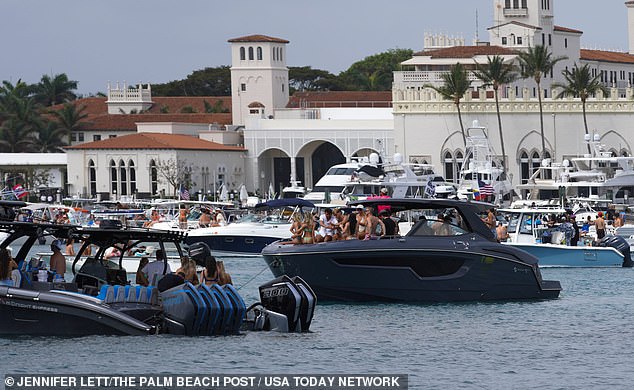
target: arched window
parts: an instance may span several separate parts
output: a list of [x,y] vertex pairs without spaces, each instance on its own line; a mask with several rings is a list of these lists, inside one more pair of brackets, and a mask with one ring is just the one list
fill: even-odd
[[529,178],[530,178],[530,167],[528,155],[526,151],[522,151],[520,155],[520,173],[521,181],[522,185],[527,183]]
[[454,174],[454,162],[452,153],[450,151],[446,151],[443,156],[443,162],[445,170],[445,180],[449,182],[456,182],[457,178]]
[[459,177],[459,175],[462,170],[462,169],[464,162],[464,156],[462,152],[460,150],[456,152],[456,159],[455,157],[456,163],[456,177]]
[[94,161],[92,160],[93,159],[89,160],[89,187],[90,195],[93,196],[95,195],[97,191],[96,176],[96,170]]
[[245,49],[244,47],[240,47],[240,60],[246,60],[246,54]]
[[532,154],[531,169],[531,175],[536,172],[539,168],[541,164],[541,159],[539,153],[536,151],[535,150]]
[[277,49],[278,48],[274,47],[272,49],[272,57],[273,61],[277,61]]
[[123,160],[120,160],[119,164],[120,180],[120,195],[127,195],[128,193],[127,188],[128,190],[127,183],[127,172],[125,164]]
[[261,60],[263,59],[262,48],[263,47],[257,47],[257,60]]
[[117,169],[116,163],[112,159],[110,162],[111,183],[111,193],[116,194],[118,190]]
[[157,194],[158,190],[158,170],[156,164],[154,160],[152,160],[151,159],[149,168],[150,170],[150,186],[151,194],[153,195]]
[[249,60],[254,60],[254,52],[253,47],[249,47],[248,50],[249,56]]
[[[552,179],[552,171],[550,170],[543,170],[543,179]],[[546,151],[544,153],[544,159],[551,159],[551,155],[550,152]],[[552,162],[551,163],[552,165]]]
[[128,164],[129,168],[130,192],[131,194],[135,194],[137,190],[136,183],[136,170],[134,164],[134,163],[131,159]]
[[282,61],[283,61],[283,48],[280,47],[279,50],[279,60]]

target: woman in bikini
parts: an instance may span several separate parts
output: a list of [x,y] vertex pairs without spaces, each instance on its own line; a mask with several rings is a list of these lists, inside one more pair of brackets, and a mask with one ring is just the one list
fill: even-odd
[[293,215],[293,222],[290,228],[290,232],[292,233],[291,239],[293,244],[302,244],[303,232],[304,226],[302,222],[302,214],[298,212]]
[[358,213],[356,217],[357,224],[356,235],[357,239],[362,240],[366,239],[366,234],[369,234],[369,231],[367,231],[368,225],[367,227],[368,221],[366,217],[364,208],[359,208]]
[[302,240],[304,244],[314,244],[314,237],[313,233],[314,229],[314,222],[312,213],[306,212],[304,215],[304,219],[302,223]]
[[206,260],[206,266],[201,272],[199,280],[201,284],[204,284],[208,286],[211,286],[219,283],[219,280],[216,260],[214,256],[209,256]]

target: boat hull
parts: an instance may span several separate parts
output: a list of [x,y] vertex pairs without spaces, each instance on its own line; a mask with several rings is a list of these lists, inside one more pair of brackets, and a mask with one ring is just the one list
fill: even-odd
[[190,235],[185,239],[185,243],[189,245],[198,242],[202,242],[208,245],[214,254],[219,255],[252,256],[259,256],[263,248],[272,243],[280,239],[280,237],[251,235],[236,235],[215,234],[211,235]]
[[532,265],[525,263],[502,251],[487,252],[468,246],[463,250],[443,249],[443,245],[417,245],[416,240],[402,238],[385,247],[384,240],[358,241],[354,240],[308,245],[285,245],[273,244],[265,248],[262,254],[274,275],[300,276],[313,288],[320,300],[351,301],[388,301],[443,302],[535,299],[557,298],[561,289],[558,282],[543,282]]
[[540,267],[623,267],[624,257],[622,253],[615,249],[610,247],[584,247],[580,246],[574,247],[570,246],[547,244],[513,243],[504,243],[506,244],[525,251],[538,258]]
[[54,292],[44,292],[4,287],[0,287],[0,335],[22,335],[57,336],[72,337],[90,335],[146,335],[155,332],[155,328],[131,316],[115,310],[108,305],[99,302],[95,299],[76,297],[66,294],[58,294]]

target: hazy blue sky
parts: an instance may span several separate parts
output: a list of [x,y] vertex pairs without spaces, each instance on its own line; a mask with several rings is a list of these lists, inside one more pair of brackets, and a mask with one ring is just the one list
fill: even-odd
[[[470,45],[475,33],[475,14],[478,9],[480,39],[489,40],[486,28],[492,26],[493,0],[395,0],[323,0],[317,1],[279,0],[0,0],[0,80],[37,82],[43,74],[66,73],[71,79],[79,81],[79,91],[86,94],[106,90],[107,81],[149,82],[158,83],[183,78],[194,70],[210,66],[231,65],[228,39],[251,34],[262,34],[288,39],[287,62],[289,66],[310,66],[338,73],[364,57],[393,48],[422,49],[424,31],[462,35]],[[551,0],[555,5],[555,24],[585,31],[581,41],[584,47],[626,51],[628,47],[626,10],[623,0]]]

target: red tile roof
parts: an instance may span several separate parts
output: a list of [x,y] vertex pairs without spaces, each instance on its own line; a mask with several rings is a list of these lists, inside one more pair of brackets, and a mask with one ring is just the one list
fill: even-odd
[[[105,97],[93,97],[80,99],[73,102],[77,107],[86,106],[83,112],[89,116],[82,121],[82,130],[136,131],[136,122],[178,122],[207,124],[216,123],[222,125],[232,124],[232,117],[231,113],[232,103],[230,96],[221,96],[219,97],[152,97],[153,106],[144,113],[136,114],[108,114],[108,110]],[[205,101],[213,106],[222,99],[222,107],[229,109],[229,113],[205,113]],[[186,106],[192,107],[197,113],[179,113]],[[61,109],[63,105],[56,105],[50,109]],[[169,113],[161,113],[161,109],[165,107]]]
[[307,108],[344,107],[392,107],[392,91],[332,91],[320,92],[296,92],[290,98],[286,108],[298,108],[302,107]]
[[236,146],[229,146],[201,139],[194,136],[176,134],[154,133],[136,133],[93,142],[89,142],[67,147],[65,148],[70,150],[91,149],[168,149],[191,150],[224,151],[237,151],[242,152],[247,150],[245,148]]
[[446,48],[427,50],[415,53],[414,56],[430,56],[433,58],[471,58],[480,55],[512,55],[517,53],[516,51],[500,46],[455,46]]
[[560,26],[554,26],[554,31],[566,32],[579,34],[583,34],[583,31],[570,28],[568,28]]
[[284,39],[267,36],[257,34],[259,35],[253,35],[245,36],[237,38],[229,39],[228,42],[267,42],[284,43],[286,44],[290,42]]
[[588,61],[595,61],[617,63],[634,64],[634,56],[628,53],[622,52],[615,52],[598,50],[580,49],[580,59]]

